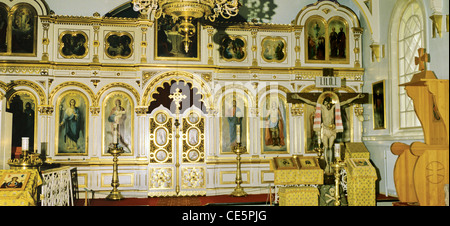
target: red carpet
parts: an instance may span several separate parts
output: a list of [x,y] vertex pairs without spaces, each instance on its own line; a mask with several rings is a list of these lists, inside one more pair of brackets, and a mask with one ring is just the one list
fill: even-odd
[[[269,204],[269,199],[268,194],[260,194],[256,195],[248,195],[245,197],[233,197],[228,195],[212,196],[179,197],[166,197],[144,198],[126,198],[122,200],[116,201],[111,201],[104,199],[94,199],[88,200],[88,205],[91,206],[204,206],[210,204],[226,204],[237,203],[235,204],[244,203],[265,203]],[[85,199],[80,199],[75,201],[75,206],[85,206]]]

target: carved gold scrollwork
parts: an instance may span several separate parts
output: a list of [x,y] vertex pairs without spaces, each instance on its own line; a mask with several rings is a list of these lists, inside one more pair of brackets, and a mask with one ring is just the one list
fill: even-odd
[[51,116],[52,115],[54,111],[54,107],[50,105],[39,105],[37,109],[40,114],[43,115]]
[[293,104],[291,110],[291,115],[294,116],[303,116],[304,110],[304,104]]
[[138,116],[142,116],[146,115],[146,114],[148,110],[148,106],[137,106],[135,109],[135,111]]

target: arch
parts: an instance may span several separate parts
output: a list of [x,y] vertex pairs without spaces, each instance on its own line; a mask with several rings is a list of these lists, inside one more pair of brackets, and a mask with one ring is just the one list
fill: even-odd
[[12,90],[22,86],[31,88],[34,92],[35,91],[38,96],[39,104],[43,105],[47,104],[47,100],[46,95],[43,88],[36,83],[26,80],[13,80],[15,81],[11,81],[11,83],[7,84],[3,82],[0,83],[0,89],[1,87],[5,91],[5,95],[8,96],[12,94]]
[[202,101],[206,107],[209,107],[209,102],[208,100],[211,96],[211,89],[207,83],[197,75],[188,72],[180,71],[169,71],[156,76],[151,80],[148,83],[143,94],[143,97],[141,101],[141,105],[149,106],[152,101],[154,101],[153,95],[158,93],[157,89],[163,87],[165,82],[169,82],[172,80],[178,81],[183,81],[187,83],[192,85],[192,87],[197,89],[202,95]]
[[86,92],[89,96],[92,103],[92,106],[98,106],[98,101],[95,94],[94,93],[88,86],[82,83],[73,81],[68,81],[70,82],[65,82],[58,85],[53,89],[49,95],[49,103],[47,104],[51,104],[55,102],[54,98],[55,98],[57,93],[63,89],[67,87],[69,87],[73,86],[79,88],[80,88]]
[[214,100],[212,104],[215,104],[211,106],[214,108],[217,108],[220,102],[226,94],[226,91],[232,89],[241,90],[245,95],[248,99],[248,106],[249,108],[258,106],[257,105],[257,102],[249,89],[243,85],[239,84],[233,84],[235,83],[227,85],[224,86],[216,92],[214,96]]
[[128,84],[120,82],[112,82],[114,83],[110,83],[104,86],[98,91],[96,95],[97,104],[97,106],[99,102],[104,94],[109,90],[113,88],[123,88],[129,91],[134,96],[136,104],[140,104],[140,95],[138,91],[132,86]]
[[[315,3],[307,6],[302,9],[297,15],[294,21],[294,25],[301,25],[305,24],[305,22],[310,16],[315,15],[320,16],[327,20],[332,16],[328,15],[329,10],[333,10],[343,17],[347,19],[351,22],[353,27],[360,27],[360,22],[357,16],[353,10],[345,6],[341,5],[336,1],[318,1]],[[334,16],[337,14],[333,14]]]
[[[398,112],[395,114],[386,115],[391,119],[387,121],[394,122],[391,126],[391,132],[395,133],[399,133],[402,129],[400,124],[401,120],[400,114],[400,107],[401,103],[400,98],[400,91],[399,86],[401,82],[399,77],[400,73],[400,46],[399,48],[401,29],[403,27],[402,22],[406,10],[414,4],[418,6],[417,8],[420,10],[419,15],[422,28],[421,31],[422,38],[420,47],[427,49],[427,21],[425,6],[422,0],[398,0],[393,8],[390,20],[388,43],[389,53],[389,77],[390,85],[386,87],[387,91],[392,97],[386,100],[391,110],[388,112]],[[424,132],[419,128],[416,133],[421,136]],[[413,51],[413,55],[417,55],[417,51]],[[417,117],[414,112],[413,117]],[[408,96],[405,101],[409,98]],[[412,100],[411,103],[413,107]]]

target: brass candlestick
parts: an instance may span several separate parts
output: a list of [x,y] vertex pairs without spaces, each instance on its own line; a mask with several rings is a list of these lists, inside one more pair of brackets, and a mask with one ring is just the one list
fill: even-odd
[[231,196],[238,197],[242,197],[247,196],[247,194],[241,186],[240,186],[242,182],[241,169],[241,161],[240,163],[241,158],[240,155],[246,152],[246,148],[240,145],[242,144],[238,143],[237,144],[237,145],[233,147],[233,152],[236,153],[237,157],[236,156],[237,162],[236,181],[235,181],[237,185],[234,190],[231,194]]
[[335,206],[339,206],[341,205],[340,196],[340,191],[339,187],[340,183],[340,178],[341,174],[340,173],[340,169],[345,166],[345,163],[340,161],[340,159],[337,159],[335,163],[331,166],[335,169],[335,199],[334,204]]
[[122,147],[118,147],[118,143],[113,143],[114,146],[108,150],[108,153],[112,154],[114,158],[113,159],[113,176],[112,180],[111,185],[114,188],[106,198],[108,200],[115,200],[113,201],[121,200],[124,198],[118,190],[119,185],[118,170],[118,156],[124,152]]

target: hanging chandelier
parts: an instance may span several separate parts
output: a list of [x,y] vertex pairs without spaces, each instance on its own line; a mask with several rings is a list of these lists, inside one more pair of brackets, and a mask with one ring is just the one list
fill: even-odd
[[192,23],[193,19],[198,19],[202,17],[211,21],[214,22],[217,17],[221,16],[226,19],[227,19],[238,14],[239,2],[238,0],[132,0],[134,10],[138,11],[142,14],[152,16],[152,14],[156,20],[162,16],[168,15],[172,17],[175,23],[180,19],[180,25],[179,23],[178,33],[183,36],[183,42],[186,52],[188,52],[190,43],[193,42],[189,39],[196,33],[196,28]]

